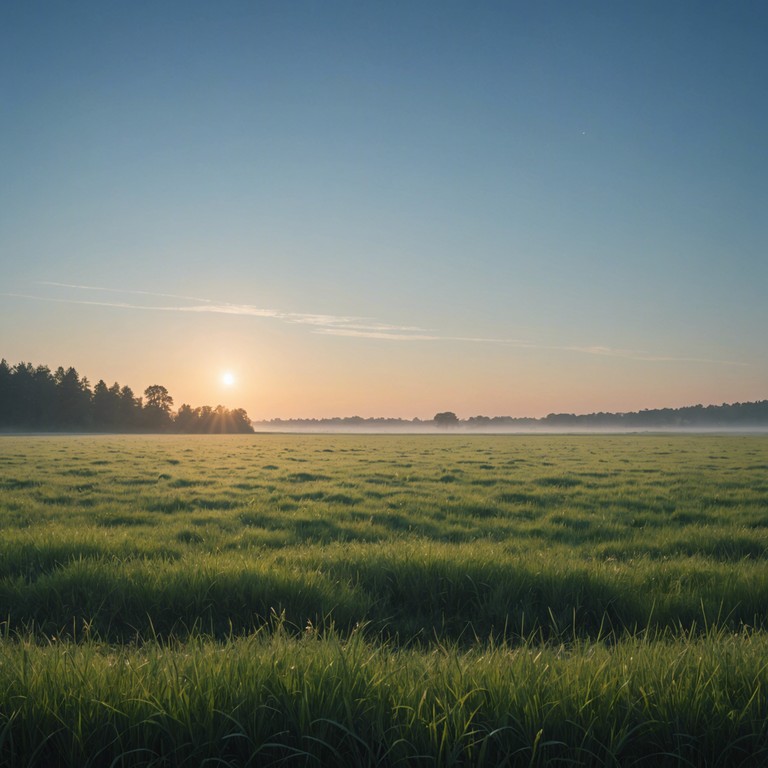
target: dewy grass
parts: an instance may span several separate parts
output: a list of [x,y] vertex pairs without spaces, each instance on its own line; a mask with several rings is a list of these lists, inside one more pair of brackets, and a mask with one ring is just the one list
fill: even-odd
[[272,611],[283,612],[294,627],[333,621],[340,630],[364,623],[387,637],[457,640],[508,639],[536,630],[545,638],[589,638],[609,630],[618,634],[667,628],[690,628],[712,622],[733,628],[764,627],[768,602],[768,573],[763,562],[747,559],[735,563],[699,556],[661,560],[645,556],[628,562],[578,559],[564,547],[551,547],[546,553],[507,551],[502,544],[485,541],[452,545],[419,540],[401,542],[309,545],[288,555],[282,550],[187,553],[181,557],[95,555],[93,550],[61,547],[20,558],[23,567],[0,581],[0,598],[5,620],[15,630],[34,624],[40,633],[60,635],[73,625],[89,622],[104,640],[126,641],[158,633],[165,637],[185,634],[185,628],[204,626],[214,636],[248,632],[265,624]]
[[768,439],[756,436],[455,436],[447,436],[7,437],[0,439],[0,661],[0,765],[318,764],[354,765],[760,765],[766,761],[766,667],[768,627]]
[[4,765],[120,765],[197,764],[216,758],[226,765],[316,764],[353,765],[440,764],[549,765],[557,759],[582,765],[757,765],[768,758],[767,638],[762,634],[712,632],[702,635],[623,640],[612,646],[590,643],[543,647],[533,640],[517,646],[481,647],[467,651],[439,644],[431,651],[404,650],[365,641],[359,633],[344,639],[332,632],[320,636],[309,627],[300,638],[281,632],[278,621],[272,632],[220,643],[194,638],[183,644],[110,647],[91,642],[41,645],[28,638],[0,643],[0,755]]

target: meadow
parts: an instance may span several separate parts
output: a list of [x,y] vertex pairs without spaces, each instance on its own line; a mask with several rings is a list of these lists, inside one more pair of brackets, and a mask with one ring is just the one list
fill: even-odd
[[742,435],[453,435],[38,436],[0,438],[0,765],[379,765],[762,765],[768,755],[768,437]]

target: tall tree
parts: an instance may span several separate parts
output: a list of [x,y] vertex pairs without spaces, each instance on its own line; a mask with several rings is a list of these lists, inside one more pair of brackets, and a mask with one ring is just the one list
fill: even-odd
[[12,403],[12,392],[13,384],[12,371],[4,357],[0,362],[0,426],[10,425],[10,414]]
[[84,428],[88,426],[90,413],[91,395],[87,379],[81,379],[75,369],[71,367],[66,370],[59,366],[54,376],[57,388],[57,413],[58,421],[61,426]]
[[108,388],[104,381],[100,380],[94,387],[92,399],[92,410],[94,427],[98,429],[113,429],[119,426],[120,420],[120,389],[119,384],[115,383]]
[[158,429],[163,430],[168,428],[171,424],[170,412],[173,405],[173,399],[166,388],[161,385],[150,385],[144,392],[146,402],[143,409],[145,425],[151,429]]
[[122,428],[132,430],[140,427],[142,405],[141,398],[136,398],[131,388],[128,385],[121,387],[119,395],[120,399],[119,406],[119,422]]
[[145,407],[150,408],[156,408],[169,414],[173,403],[173,399],[166,388],[161,385],[151,385],[143,392],[146,399]]

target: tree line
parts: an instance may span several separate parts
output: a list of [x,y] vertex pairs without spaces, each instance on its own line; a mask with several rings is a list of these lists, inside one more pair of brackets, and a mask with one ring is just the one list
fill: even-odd
[[0,429],[48,431],[158,432],[195,433],[246,433],[254,431],[245,409],[205,406],[193,408],[186,403],[173,412],[174,400],[163,385],[150,385],[140,397],[128,386],[121,386],[116,382],[110,386],[100,379],[92,389],[87,378],[79,375],[75,368],[58,367],[54,372],[47,366],[21,362],[11,367],[4,358],[0,362]]
[[604,428],[619,429],[720,429],[745,429],[768,426],[768,400],[705,406],[701,404],[676,408],[646,409],[633,412],[599,412],[587,414],[552,413],[540,419],[476,416],[465,420],[468,427],[535,427],[600,429]]
[[559,429],[599,429],[630,430],[641,429],[744,429],[768,427],[768,400],[762,401],[705,406],[700,404],[678,408],[647,409],[634,412],[601,412],[586,414],[552,413],[542,418],[480,415],[461,419],[452,411],[438,412],[432,420],[392,418],[365,418],[357,416],[314,419],[274,419],[255,423],[257,427],[273,430],[290,429],[392,429],[413,430],[438,428],[453,428],[508,431],[514,430]]

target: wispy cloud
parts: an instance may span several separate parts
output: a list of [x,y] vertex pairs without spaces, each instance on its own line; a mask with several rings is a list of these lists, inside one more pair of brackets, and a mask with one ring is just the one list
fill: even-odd
[[363,337],[367,334],[377,334],[371,337],[383,338],[382,334],[390,334],[392,338],[410,338],[414,334],[421,334],[426,330],[420,327],[378,322],[371,318],[356,316],[290,312],[248,304],[216,302],[211,299],[177,294],[125,289],[50,281],[37,281],[39,285],[78,291],[98,292],[159,299],[171,298],[191,302],[187,304],[142,303],[102,299],[87,299],[70,296],[46,296],[33,294],[5,293],[1,295],[39,301],[78,305],[107,307],[132,310],[165,312],[223,314],[275,319],[286,323],[312,326],[315,332],[321,333],[345,330],[351,335]]
[[403,332],[398,332],[401,330],[391,326],[389,330],[372,328],[363,329],[356,327],[326,327],[316,329],[314,333],[322,335],[336,336],[360,339],[374,339],[404,341],[415,341],[419,342],[428,341],[439,341],[448,338],[435,335],[419,333],[415,333],[411,331]]
[[750,363],[705,358],[665,356],[653,354],[640,350],[619,349],[598,345],[547,345],[526,340],[506,338],[453,336],[445,335],[426,335],[391,333],[380,331],[362,331],[349,328],[324,328],[315,332],[327,335],[406,341],[447,341],[503,345],[520,349],[559,351],[648,362],[677,362],[743,366],[748,366]]
[[524,339],[445,335],[422,327],[381,322],[369,317],[289,312],[250,304],[218,302],[211,299],[178,294],[97,286],[51,281],[37,281],[37,285],[69,290],[142,297],[146,299],[173,299],[188,303],[176,304],[90,299],[78,298],[72,295],[58,296],[47,296],[19,293],[4,293],[0,295],[38,301],[139,311],[178,313],[237,315],[276,320],[284,323],[310,326],[311,333],[328,336],[400,342],[456,342],[501,345],[519,349],[548,350],[648,362],[691,363],[736,366],[749,366],[744,362],[680,356],[666,356],[640,350],[623,349],[594,344],[576,345],[548,345]]
[[210,303],[209,299],[197,297],[166,293],[161,293],[137,290],[123,289],[115,289],[115,288],[66,283],[53,281],[37,281],[37,285],[43,285],[81,290],[128,295],[138,295],[180,299],[205,303]]

